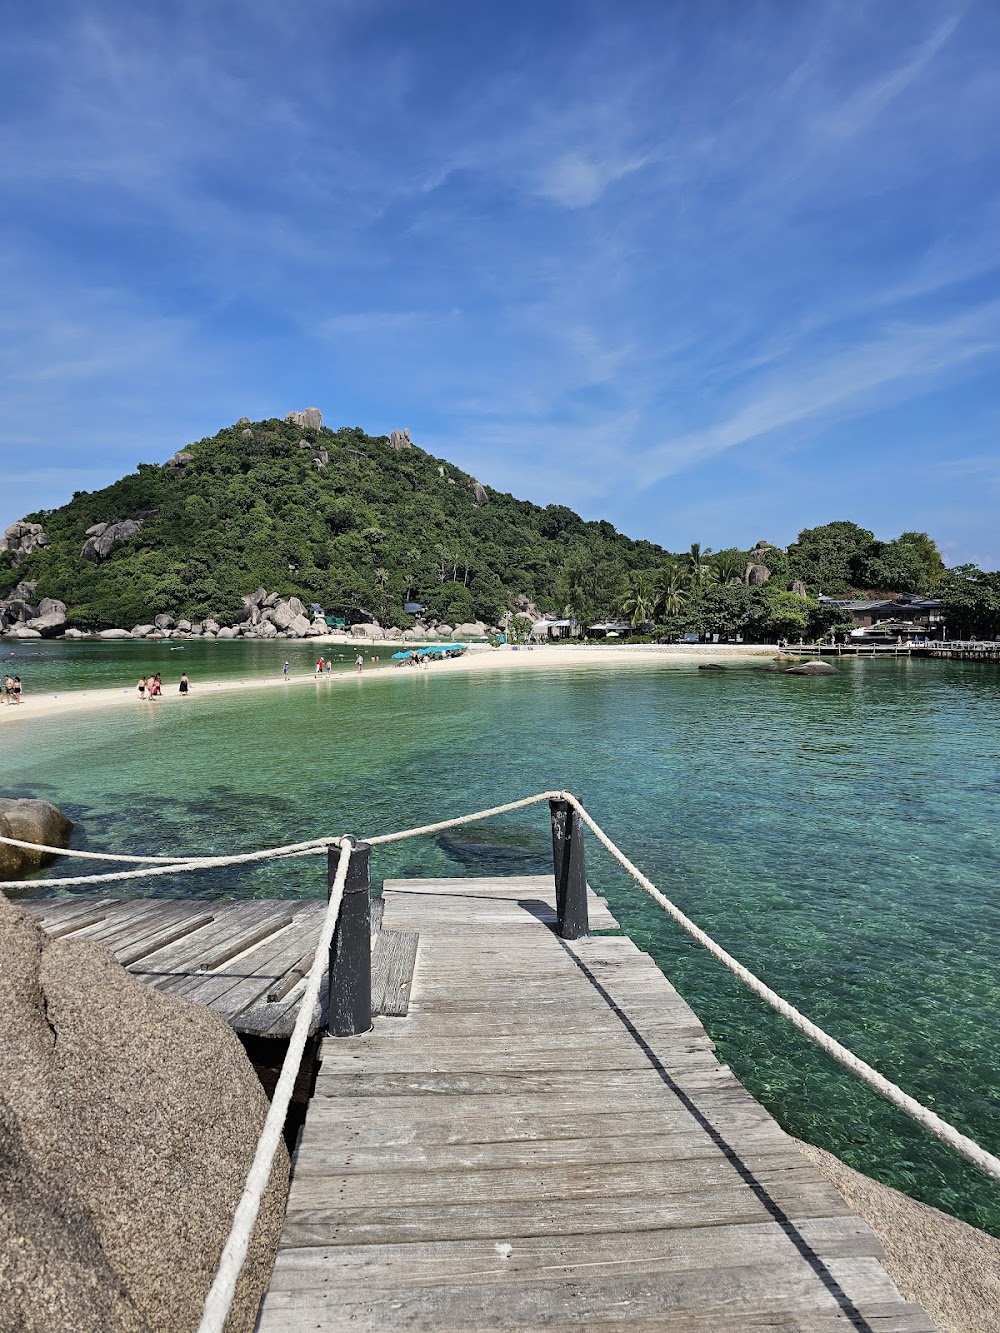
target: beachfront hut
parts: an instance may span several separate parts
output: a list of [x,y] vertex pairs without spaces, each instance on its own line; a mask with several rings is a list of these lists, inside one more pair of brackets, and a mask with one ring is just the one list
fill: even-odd
[[578,622],[571,619],[544,619],[533,623],[530,638],[536,642],[552,641],[578,636],[580,629]]

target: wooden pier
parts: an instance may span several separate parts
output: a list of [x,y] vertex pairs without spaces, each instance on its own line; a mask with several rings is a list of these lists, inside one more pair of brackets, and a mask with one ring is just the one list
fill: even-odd
[[[279,1253],[257,1333],[338,1330],[580,1329],[722,1333],[737,1330],[861,1330],[870,1333],[931,1333],[923,1310],[904,1302],[880,1264],[877,1239],[716,1056],[700,1022],[648,956],[620,934],[564,940],[555,931],[554,881],[550,878],[389,882],[384,886],[384,926],[399,940],[419,934],[407,1016],[378,1017],[367,1035],[322,1040],[322,1061],[298,1150]],[[586,890],[592,931],[615,928],[607,907]]]

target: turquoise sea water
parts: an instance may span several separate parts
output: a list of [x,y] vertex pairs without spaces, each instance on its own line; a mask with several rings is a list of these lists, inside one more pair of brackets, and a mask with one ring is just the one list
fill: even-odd
[[[77,714],[0,728],[3,791],[51,798],[78,820],[76,845],[115,850],[226,852],[344,831],[372,834],[428,822],[552,787],[569,787],[650,877],[720,942],[802,1010],[902,1086],[991,1149],[1000,1147],[1000,903],[996,869],[1000,784],[1000,671],[991,667],[900,659],[842,662],[837,677],[784,677],[738,668],[709,673],[686,667],[581,668],[467,675],[383,671],[345,680],[142,709],[130,698],[119,713]],[[588,875],[629,933],[653,955],[703,1019],[724,1060],[791,1132],[828,1148],[861,1169],[1000,1235],[1000,1191],[825,1059],[696,947],[591,842]],[[372,865],[376,877],[545,872],[551,854],[544,806],[448,835],[381,848]],[[256,870],[141,882],[128,892],[319,896],[324,890],[323,865],[312,858]],[[256,665],[269,675],[280,669],[286,645],[215,644],[201,669],[246,671],[241,653],[266,651]],[[80,679],[76,647],[47,644],[47,690]]]

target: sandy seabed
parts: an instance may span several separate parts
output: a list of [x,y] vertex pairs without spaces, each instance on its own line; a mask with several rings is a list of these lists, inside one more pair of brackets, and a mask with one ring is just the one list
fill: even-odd
[[[362,679],[406,679],[416,671],[430,675],[493,672],[522,672],[553,668],[599,670],[623,669],[634,666],[672,667],[771,659],[781,656],[775,645],[611,645],[554,644],[548,645],[492,648],[474,645],[462,657],[431,662],[425,669],[383,661],[374,666],[367,660],[361,674]],[[134,681],[118,687],[69,690],[32,694],[28,680],[21,704],[0,707],[0,726],[21,723],[33,719],[57,717],[72,712],[170,707],[182,703],[188,708],[203,700],[229,694],[272,689],[326,688],[357,679],[357,672],[341,670],[318,678],[313,672],[283,675],[276,659],[274,675],[214,680],[192,679],[188,696],[180,696],[175,682],[167,682],[159,699],[140,701]],[[352,641],[362,655],[372,645],[365,641]],[[310,640],[319,648],[326,642],[341,642],[331,637]]]

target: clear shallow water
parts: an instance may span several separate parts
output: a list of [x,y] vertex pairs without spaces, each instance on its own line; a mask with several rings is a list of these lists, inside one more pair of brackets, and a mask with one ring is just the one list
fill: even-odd
[[[165,640],[14,641],[5,639],[0,640],[0,674],[21,675],[26,693],[46,694],[75,689],[115,687],[133,690],[140,675],[160,672],[166,689],[177,682],[182,672],[187,672],[194,686],[200,680],[260,679],[280,675],[283,662],[288,659],[292,674],[311,671],[318,656],[333,660],[335,671],[350,670],[360,645],[321,643],[312,640],[248,641],[191,640],[176,642]],[[399,646],[360,644],[366,658],[375,655],[384,660]]]
[[[838,677],[809,679],[732,669],[717,673],[641,667],[466,676],[383,672],[339,684],[230,696],[161,710],[130,705],[120,716],[82,714],[0,730],[5,793],[45,795],[78,819],[77,846],[151,852],[240,850],[333,832],[377,833],[445,817],[552,787],[570,787],[645,871],[710,933],[807,1014],[927,1104],[996,1152],[1000,1143],[1000,897],[996,876],[1000,780],[1000,672],[988,667],[899,660],[843,663]],[[633,938],[649,951],[699,1013],[725,1060],[786,1127],[889,1183],[1000,1234],[1000,1191],[826,1060],[700,951],[591,843],[588,876]],[[445,836],[379,849],[373,868],[378,877],[538,872],[549,869],[548,817],[541,807]],[[180,892],[214,895],[320,895],[323,865],[313,858],[250,872],[187,876]],[[128,891],[172,892],[162,879]]]

